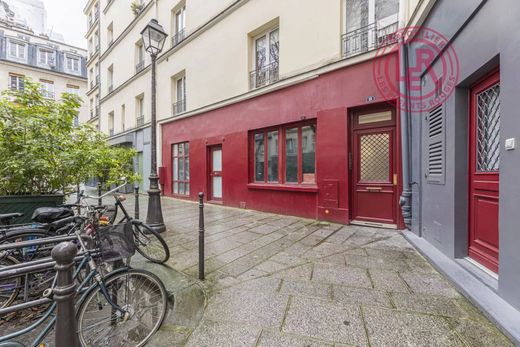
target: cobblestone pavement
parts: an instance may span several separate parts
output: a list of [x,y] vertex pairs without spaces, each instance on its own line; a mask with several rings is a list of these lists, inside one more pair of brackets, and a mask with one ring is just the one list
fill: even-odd
[[[316,222],[311,220],[205,204],[206,233],[206,258],[207,280],[203,283],[209,299],[201,323],[190,334],[186,346],[466,346],[512,346],[509,340],[441,275],[396,231]],[[164,198],[163,203],[164,218],[168,228],[164,235],[172,251],[169,265],[193,278],[197,276],[198,252],[198,207],[196,203]],[[146,197],[141,198],[141,215],[145,217]],[[126,205],[133,211],[133,203],[130,198]]]

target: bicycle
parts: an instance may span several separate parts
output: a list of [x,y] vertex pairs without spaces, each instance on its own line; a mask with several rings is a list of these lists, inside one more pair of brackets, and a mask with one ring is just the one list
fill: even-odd
[[[97,230],[94,236],[98,249],[88,249],[83,239],[87,237],[76,230],[74,234],[82,254],[74,259],[78,264],[72,277],[76,280],[81,272],[88,269],[88,273],[76,290],[78,294],[76,315],[78,339],[82,346],[144,346],[159,328],[165,318],[168,308],[168,296],[164,285],[156,275],[144,270],[132,269],[128,265],[113,271],[106,275],[99,271],[97,260],[100,253],[102,257],[118,253],[121,259],[129,258],[133,252],[133,237],[130,223],[109,227],[115,229],[109,232],[105,230]],[[42,305],[49,305],[42,317],[28,327],[0,337],[0,342],[10,341],[35,329],[49,319],[51,320],[32,342],[30,346],[38,346],[51,331],[57,318],[52,316],[57,305],[51,300],[52,290],[47,290],[40,299],[0,309],[0,317],[11,312]],[[17,277],[31,271],[35,267],[53,267],[55,262],[40,262],[36,264],[15,264],[0,270],[0,280]],[[58,236],[52,242],[64,237]],[[16,247],[26,247],[25,243]],[[51,288],[55,288],[55,279]],[[51,241],[52,240],[41,240],[37,242]]]
[[[115,201],[115,209],[110,212],[114,214],[104,219],[110,224],[117,225],[123,223],[131,223],[134,236],[134,241],[137,251],[145,258],[154,263],[162,264],[169,260],[170,254],[168,245],[159,233],[143,222],[135,219],[129,214],[122,203],[126,198],[122,195],[118,196],[114,195]],[[94,206],[86,203],[86,199],[101,199],[115,192],[127,184],[126,180],[125,183],[100,196],[93,196],[85,195],[83,191],[80,194],[80,199],[84,204],[74,206],[85,208],[91,219],[94,219],[97,224],[108,206]],[[116,223],[114,222],[120,209],[124,216]]]

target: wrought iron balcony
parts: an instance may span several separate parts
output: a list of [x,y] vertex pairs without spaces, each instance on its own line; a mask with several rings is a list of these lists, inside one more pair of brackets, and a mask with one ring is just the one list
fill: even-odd
[[172,104],[172,114],[175,115],[177,115],[186,112],[186,98],[179,100],[176,102]]
[[279,64],[277,60],[275,62],[259,68],[256,70],[250,72],[250,88],[253,89],[268,85],[277,82],[279,78]]
[[109,129],[109,136],[113,136],[114,134],[114,129],[112,128],[113,129]]
[[396,22],[384,27],[379,27],[374,23],[349,32],[342,36],[343,52],[344,57],[350,57],[398,42],[396,32],[398,28],[398,23]]
[[100,112],[100,107],[98,106],[100,105],[96,106],[95,111],[95,116],[98,117]]
[[90,109],[90,118],[93,118],[94,116],[94,110],[92,109]]
[[143,70],[144,68],[144,61],[145,60],[141,61],[137,64],[136,63],[135,72],[136,74]]
[[185,39],[186,35],[185,34],[185,29],[182,29],[182,30],[178,32],[174,35],[172,37],[172,47],[174,47],[176,46]]
[[139,127],[144,125],[144,115],[140,115],[142,116],[136,118],[136,127]]

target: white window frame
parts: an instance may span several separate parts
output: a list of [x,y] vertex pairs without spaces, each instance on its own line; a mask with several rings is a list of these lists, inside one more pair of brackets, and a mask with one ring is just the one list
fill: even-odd
[[[81,58],[78,56],[67,53],[65,56],[65,70],[71,73],[78,74],[80,73],[81,67]],[[75,70],[75,66],[74,62],[71,63],[72,68],[69,68],[69,60],[72,61],[76,61],[77,63],[77,67]]]
[[38,51],[37,64],[38,66],[49,67],[55,67],[56,65],[56,51],[51,49],[42,47],[38,47]]
[[54,99],[55,95],[54,81],[42,80],[39,81],[39,82],[41,86],[41,91],[44,97],[51,99]]
[[[26,62],[28,57],[28,44],[25,42],[18,40],[13,39],[9,39],[8,42],[8,57],[15,60],[22,61]],[[13,45],[17,48],[15,48],[16,54],[14,55],[11,54],[11,49]]]
[[175,11],[175,34],[176,34],[186,29],[186,6],[184,3],[184,5],[179,8],[179,9]]
[[[24,77],[23,75],[13,74],[10,73],[9,75],[8,88],[11,90],[23,91],[24,89],[24,80],[23,82]],[[12,86],[11,82],[13,78],[16,79],[16,88],[13,89]]]
[[[176,79],[176,101],[178,102],[184,100],[186,100],[186,76],[184,75]],[[178,97],[181,96],[181,98]]]
[[80,94],[80,88],[79,86],[71,85],[68,84],[67,87],[67,93],[79,96]]
[[[252,65],[254,70],[258,70],[258,69],[269,65],[275,62],[271,57],[271,41],[270,43],[271,34],[277,31],[278,33],[278,43],[280,42],[279,31],[279,26],[268,30],[257,36],[253,37],[253,44]],[[263,66],[258,66],[257,55],[257,42],[261,39],[266,39],[266,62]],[[279,55],[279,45],[278,47],[278,57]],[[279,56],[278,58],[278,64],[279,62]]]

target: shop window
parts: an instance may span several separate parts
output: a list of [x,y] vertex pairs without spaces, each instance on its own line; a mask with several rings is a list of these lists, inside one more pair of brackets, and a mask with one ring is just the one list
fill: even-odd
[[172,190],[173,194],[190,196],[190,181],[189,158],[189,145],[188,141],[183,143],[173,144],[172,147]]
[[252,181],[256,183],[301,184],[316,184],[315,178],[316,166],[315,162],[316,140],[316,124],[303,124],[305,125],[288,126],[271,129],[255,131],[252,135],[253,156]]

